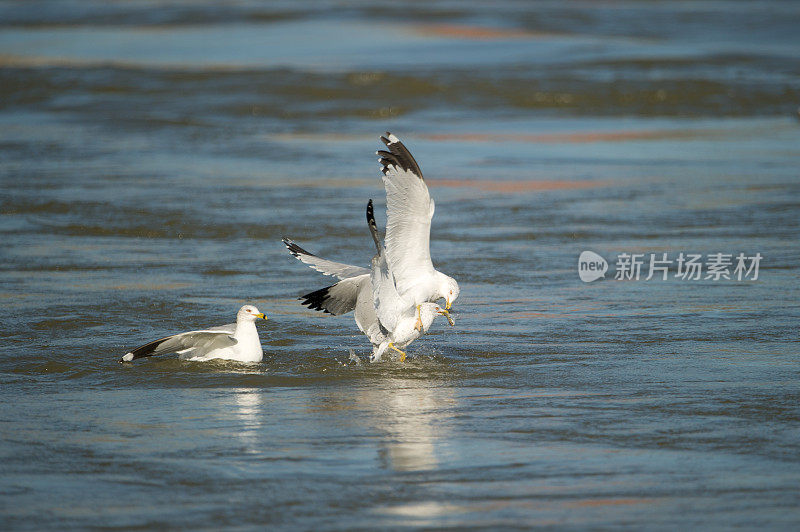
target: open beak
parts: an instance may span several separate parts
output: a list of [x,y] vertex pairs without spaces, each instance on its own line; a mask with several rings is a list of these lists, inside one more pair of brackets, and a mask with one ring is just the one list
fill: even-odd
[[454,322],[455,323],[448,310],[442,310],[438,313],[446,317],[450,326],[454,326]]
[[264,313],[260,313],[255,315],[258,319],[259,318],[266,320],[268,319],[266,315]]

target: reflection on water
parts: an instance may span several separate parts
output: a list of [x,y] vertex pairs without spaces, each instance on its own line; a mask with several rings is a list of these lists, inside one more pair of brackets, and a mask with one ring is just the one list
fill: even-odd
[[243,452],[253,454],[261,452],[259,445],[258,431],[262,429],[265,417],[263,412],[264,406],[264,395],[262,389],[246,388],[238,388],[232,390],[235,403],[234,413],[240,424],[236,435],[240,440],[243,447]]
[[[450,413],[458,405],[450,388],[437,385],[440,381],[434,377],[429,379],[411,379],[382,374],[378,380],[352,390],[336,388],[323,390],[312,395],[310,411],[335,417],[342,416],[353,426],[355,431],[378,436],[365,438],[358,443],[371,446],[371,454],[376,454],[382,467],[392,471],[403,472],[433,470],[440,464],[438,445],[449,438],[448,428]],[[351,371],[362,371],[358,368]]]
[[447,440],[448,410],[454,406],[452,392],[447,388],[436,388],[436,382],[424,382],[393,378],[388,380],[379,394],[371,390],[359,395],[358,401],[363,404],[377,404],[381,406],[374,412],[376,425],[387,434],[381,443],[380,455],[385,467],[398,471],[433,470],[438,465],[437,452],[437,444]]

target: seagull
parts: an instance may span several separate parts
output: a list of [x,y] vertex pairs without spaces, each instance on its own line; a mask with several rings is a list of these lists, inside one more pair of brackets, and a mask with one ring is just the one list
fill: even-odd
[[379,157],[387,201],[387,220],[385,241],[387,261],[394,276],[398,291],[402,297],[411,299],[417,305],[427,301],[445,300],[445,307],[448,311],[459,295],[460,289],[455,279],[436,270],[432,263],[429,246],[431,221],[434,214],[435,204],[429,193],[419,166],[410,152],[395,135],[388,132],[380,138],[388,150],[380,150],[376,152]]
[[302,297],[310,308],[335,315],[354,311],[354,318],[359,330],[367,336],[373,346],[370,362],[378,362],[388,348],[400,353],[400,360],[404,361],[407,354],[401,350],[426,332],[438,315],[445,315],[452,326],[454,322],[448,310],[428,301],[416,306],[413,302],[402,298],[398,293],[377,233],[372,200],[367,205],[367,220],[377,251],[370,269],[329,261],[316,256],[305,250],[289,239],[284,238],[284,243],[294,256],[312,268],[326,275],[341,278],[340,282]]
[[[395,135],[388,132],[381,139],[388,150],[378,151],[387,198],[386,259],[395,278],[397,289],[401,296],[413,300],[415,305],[445,299],[445,309],[449,310],[459,295],[460,289],[456,280],[434,269],[429,248],[431,220],[434,212],[434,203],[429,193],[418,164],[409,151]],[[335,284],[304,295],[299,298],[308,308],[336,315],[341,315],[371,304],[371,290],[363,287],[370,282],[371,269],[332,261],[317,256],[285,237],[283,242],[292,255],[316,271],[340,280]],[[420,315],[416,326],[422,325]]]
[[140,346],[124,355],[119,361],[120,363],[129,362],[140,358],[169,353],[177,353],[181,359],[193,361],[205,361],[215,359],[221,359],[242,362],[261,362],[263,353],[254,321],[259,318],[267,320],[267,316],[251,305],[245,305],[238,310],[236,323],[172,335]]
[[[368,203],[366,213],[368,225],[377,251],[371,262],[370,282],[374,309],[370,315],[359,317],[359,308],[356,309],[356,321],[361,328],[363,323],[374,315],[379,326],[380,336],[369,337],[373,344],[373,351],[369,362],[378,362],[387,348],[400,353],[400,362],[404,361],[407,355],[402,349],[427,332],[435,318],[439,315],[445,316],[452,327],[454,323],[449,311],[432,302],[424,302],[416,305],[408,299],[399,295],[395,282],[395,278],[386,258],[385,248],[381,245],[374,216],[372,199]],[[373,331],[373,326],[367,328]]]

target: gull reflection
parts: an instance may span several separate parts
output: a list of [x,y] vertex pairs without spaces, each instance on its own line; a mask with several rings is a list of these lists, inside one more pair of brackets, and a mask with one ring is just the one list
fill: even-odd
[[[394,378],[385,374],[380,375],[368,374],[369,383],[356,386],[339,386],[314,390],[308,407],[312,412],[323,415],[318,422],[333,424],[342,441],[350,445],[349,449],[368,453],[376,444],[378,458],[382,467],[398,471],[413,471],[437,469],[445,458],[443,442],[448,442],[453,410],[457,399],[452,388],[444,386],[436,379],[424,379]],[[350,442],[351,435],[359,435]]]
[[259,449],[258,440],[258,435],[259,431],[263,425],[264,396],[263,391],[257,388],[241,388],[233,390],[235,406],[234,412],[239,422],[238,427],[237,435],[245,448],[244,451],[248,453],[257,453]]
[[387,435],[381,440],[379,452],[385,467],[398,471],[413,471],[437,468],[441,458],[437,453],[437,443],[445,438],[448,425],[447,419],[454,400],[451,391],[447,388],[436,387],[430,381],[403,379],[390,379],[378,390],[370,390],[363,399],[366,403],[375,406],[373,419],[379,429]]

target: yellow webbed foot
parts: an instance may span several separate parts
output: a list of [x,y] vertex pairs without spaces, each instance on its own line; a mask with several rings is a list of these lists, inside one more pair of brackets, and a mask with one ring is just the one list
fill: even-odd
[[393,343],[389,343],[387,347],[399,353],[400,353],[400,362],[404,362],[406,358],[406,353],[403,351],[397,348]]
[[421,332],[422,332],[423,328],[423,326],[421,318],[421,305],[417,305],[417,321],[415,327],[415,329]]

